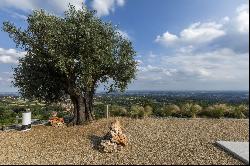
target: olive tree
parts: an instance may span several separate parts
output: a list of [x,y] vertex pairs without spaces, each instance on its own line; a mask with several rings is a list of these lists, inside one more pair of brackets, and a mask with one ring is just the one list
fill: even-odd
[[108,93],[116,90],[123,91],[135,76],[137,63],[135,59],[136,53],[133,48],[131,41],[123,37],[119,32],[116,26],[106,22],[95,16],[95,11],[90,10],[83,6],[81,10],[76,10],[74,6],[69,5],[69,9],[65,12],[63,17],[50,14],[43,10],[38,10],[34,11],[28,16],[27,21],[28,25],[26,29],[19,28],[9,22],[3,22],[3,29],[13,39],[17,46],[23,49],[27,52],[25,56],[19,59],[19,64],[14,70],[14,86],[18,87],[21,95],[28,99],[37,99],[49,102],[55,102],[60,101],[68,96],[71,100],[74,106],[74,118],[70,121],[74,124],[81,124],[85,121],[93,120],[93,96],[98,86],[103,83]]

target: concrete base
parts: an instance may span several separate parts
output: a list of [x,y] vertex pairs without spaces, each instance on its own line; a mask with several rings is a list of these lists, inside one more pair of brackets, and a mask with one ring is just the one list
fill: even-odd
[[21,128],[22,131],[26,131],[31,129],[31,124],[27,125],[22,125]]
[[236,157],[237,158],[244,162],[245,164],[249,165],[249,142],[238,142],[222,141],[216,141],[216,145],[217,145],[226,151],[230,153]]

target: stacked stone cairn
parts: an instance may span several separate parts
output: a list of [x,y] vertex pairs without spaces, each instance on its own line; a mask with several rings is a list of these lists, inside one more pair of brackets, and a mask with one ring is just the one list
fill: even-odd
[[126,135],[122,132],[122,129],[119,121],[117,120],[115,120],[115,121],[111,123],[110,130],[103,138],[101,141],[100,147],[103,152],[105,152],[109,153],[121,151],[125,145],[126,146],[128,143],[128,139]]

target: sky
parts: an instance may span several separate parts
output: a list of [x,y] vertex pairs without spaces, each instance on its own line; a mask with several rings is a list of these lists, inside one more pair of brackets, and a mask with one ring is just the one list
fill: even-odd
[[[74,4],[78,10],[84,3],[88,8],[97,10],[97,15],[104,21],[111,21],[114,25],[118,25],[120,34],[132,41],[134,48],[137,53],[136,59],[139,63],[136,75],[136,79],[128,86],[128,90],[249,90],[249,0],[83,0],[8,0],[0,0],[0,25],[2,28],[2,21],[8,21],[13,22],[16,26],[24,28],[27,26],[26,20],[28,15],[34,10],[42,8],[57,15],[62,15],[69,3]],[[25,52],[17,48],[14,42],[8,36],[5,32],[0,31],[0,92],[14,92],[18,90],[10,84],[13,79],[13,69],[18,65],[18,58],[25,56]]]

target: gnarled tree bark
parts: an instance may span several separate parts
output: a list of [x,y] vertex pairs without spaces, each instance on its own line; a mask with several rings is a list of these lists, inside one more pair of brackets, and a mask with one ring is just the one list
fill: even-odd
[[93,99],[94,91],[87,91],[83,96],[79,95],[71,95],[70,97],[72,102],[74,106],[74,114],[72,119],[70,120],[69,125],[80,125],[84,123],[85,122],[94,120],[93,109]]
[[73,95],[75,96],[70,96],[72,102],[74,106],[74,115],[70,122],[68,123],[71,125],[79,125],[83,124],[86,118],[85,113],[85,106],[83,102],[83,97],[81,96]]

